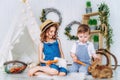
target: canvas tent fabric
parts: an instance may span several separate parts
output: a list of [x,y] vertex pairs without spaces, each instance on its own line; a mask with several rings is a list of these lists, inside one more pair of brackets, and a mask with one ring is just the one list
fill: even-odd
[[5,38],[1,47],[0,48],[0,67],[2,67],[4,62],[16,59],[19,60],[23,61],[27,63],[37,61],[38,51],[39,40],[40,40],[39,38],[40,30],[38,25],[33,14],[30,6],[29,3],[25,3],[27,4],[24,4],[20,11],[16,14],[14,20],[13,20],[9,30]]

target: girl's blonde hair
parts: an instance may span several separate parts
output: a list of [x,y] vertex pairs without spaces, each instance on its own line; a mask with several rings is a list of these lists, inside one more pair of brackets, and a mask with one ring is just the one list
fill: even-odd
[[45,30],[45,31],[40,34],[40,41],[42,42],[46,42],[46,36],[47,38],[46,34],[50,29],[50,28],[54,26],[56,28],[55,35],[53,38],[53,39],[57,39],[57,35],[58,27],[54,25],[51,25],[50,27]]

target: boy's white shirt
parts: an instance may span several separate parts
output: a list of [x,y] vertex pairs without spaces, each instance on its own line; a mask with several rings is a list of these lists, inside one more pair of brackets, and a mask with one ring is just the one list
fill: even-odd
[[[89,41],[87,41],[88,45],[88,53],[91,59],[93,55],[94,58],[98,57],[97,56],[95,52],[95,49],[93,43]],[[85,44],[81,42],[77,41],[74,43],[70,52],[74,54],[76,54],[76,42],[79,44],[77,45],[86,45],[86,42]]]

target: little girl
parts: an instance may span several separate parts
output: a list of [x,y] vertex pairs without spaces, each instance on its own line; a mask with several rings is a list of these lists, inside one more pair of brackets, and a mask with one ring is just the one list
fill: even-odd
[[[65,76],[67,73],[66,67],[64,67],[60,66],[55,63],[52,63],[52,61],[53,61],[55,57],[60,58],[64,58],[63,52],[62,52],[60,40],[57,38],[57,32],[59,24],[50,20],[46,20],[40,27],[41,31],[40,38],[41,36],[41,42],[39,48],[39,60],[41,64],[40,65],[40,66],[35,67],[29,70],[28,75],[30,76],[44,74],[50,75],[54,75]],[[66,65],[65,63],[64,65]]]

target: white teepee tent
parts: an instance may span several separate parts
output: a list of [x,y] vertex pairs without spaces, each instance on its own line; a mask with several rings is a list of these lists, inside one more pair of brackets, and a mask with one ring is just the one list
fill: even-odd
[[38,52],[39,36],[40,32],[39,27],[36,22],[35,18],[33,14],[30,6],[28,0],[25,0],[24,4],[22,5],[24,6],[21,13],[18,13],[18,15],[15,15],[15,20],[14,18],[13,22],[10,27],[11,27],[7,35],[4,40],[3,44],[0,49],[0,67],[2,67],[4,62],[11,60],[18,59],[16,60],[20,60],[26,62],[33,62],[37,60]]

